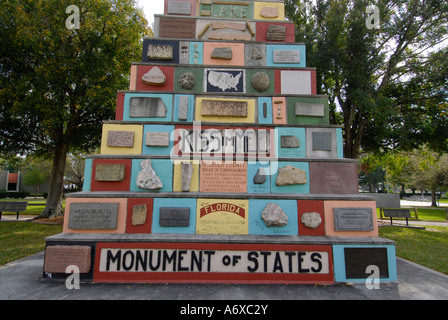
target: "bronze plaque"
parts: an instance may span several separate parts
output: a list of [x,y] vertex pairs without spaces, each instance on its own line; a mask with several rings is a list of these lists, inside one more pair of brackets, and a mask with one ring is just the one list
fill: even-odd
[[348,279],[365,279],[371,274],[367,274],[366,272],[367,266],[374,265],[378,267],[380,271],[380,278],[389,278],[388,261],[387,252],[387,248],[344,248],[345,261],[346,277]]
[[207,164],[207,161],[202,161],[200,171],[200,191],[203,192],[236,193],[247,193],[247,162],[241,163],[215,163]]
[[160,17],[159,28],[159,38],[168,38],[189,39],[196,39],[196,19],[186,18],[172,18]]

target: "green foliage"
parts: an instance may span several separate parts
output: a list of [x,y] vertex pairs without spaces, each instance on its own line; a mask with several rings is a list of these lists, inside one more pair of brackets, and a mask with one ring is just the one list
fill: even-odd
[[[424,1],[412,0],[373,1],[361,0],[309,1],[285,0],[287,17],[297,24],[296,40],[306,44],[308,65],[317,68],[317,84],[319,93],[329,95],[332,122],[344,125],[344,149],[345,157],[357,158],[361,150],[374,151],[396,148],[407,150],[412,149],[424,142],[429,142],[431,147],[440,150],[448,150],[448,116],[445,103],[448,96],[447,80],[448,76],[447,59],[448,50],[441,45],[448,37],[448,3],[443,0]],[[380,29],[368,29],[366,24],[369,14],[366,10],[372,3],[378,7],[380,19]]]
[[117,89],[126,89],[131,62],[139,58],[141,38],[145,31],[146,22],[141,11],[134,8],[135,0],[87,0],[80,3],[80,29],[68,30],[65,25],[65,20],[70,16],[64,12],[73,1],[47,0],[5,0],[0,3],[0,59],[1,71],[0,112],[0,132],[2,153],[22,153],[37,152],[51,156],[62,141],[74,149],[89,151],[99,144],[102,120],[113,118]]

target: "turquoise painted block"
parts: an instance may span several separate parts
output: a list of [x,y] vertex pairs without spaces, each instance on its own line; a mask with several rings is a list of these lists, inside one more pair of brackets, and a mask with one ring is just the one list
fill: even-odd
[[[249,200],[249,234],[278,236],[294,235],[298,235],[298,224],[297,205],[297,201],[291,200],[273,200],[257,199]],[[278,204],[288,217],[288,224],[284,226],[278,227],[267,227],[265,223],[262,218],[262,213],[268,203]]]
[[93,166],[93,159],[86,159],[85,162],[84,174],[83,191],[91,191],[91,182]]
[[145,159],[132,159],[132,171],[131,176],[130,191],[145,192],[171,192],[173,188],[172,186],[173,168],[173,163],[168,159],[151,159],[152,166],[157,175],[161,180],[164,188],[157,190],[150,190],[139,188],[136,183],[137,178],[138,174],[141,170],[141,162]]
[[[169,155],[172,150],[174,146],[174,131],[175,127],[171,125],[144,125],[143,140],[142,154],[153,155]],[[146,137],[148,132],[154,132],[169,133],[170,137],[169,141],[169,145],[165,147],[161,146],[148,146],[147,144]]]
[[[169,233],[190,234],[194,234],[196,231],[196,199],[190,199],[160,198],[155,198],[154,201],[153,212],[152,229],[152,233]],[[160,208],[164,207],[187,208],[190,208],[189,227],[162,227],[159,222],[160,218]]]
[[[249,193],[270,193],[270,162],[263,164],[259,162],[254,163],[250,162],[248,164],[248,169],[247,178],[248,176],[247,191]],[[254,182],[254,178],[257,173],[259,169],[263,169],[265,173],[266,181],[262,184],[255,184]]]
[[[193,122],[194,118],[194,96],[192,95],[175,95],[174,102],[173,122],[182,122],[184,121],[187,122]],[[181,97],[187,97],[188,104],[187,119],[185,120],[180,120],[179,117],[179,110],[180,106],[179,105]]]
[[[271,161],[271,193],[288,193],[309,194],[310,192],[310,187],[309,166],[308,162],[277,162]],[[306,171],[307,182],[304,184],[291,185],[281,186],[277,186],[276,183],[279,168],[287,167],[285,166],[290,165],[297,168]]]
[[[279,158],[306,158],[306,132],[305,128],[285,128],[281,127],[276,129],[276,136],[278,155]],[[281,141],[283,136],[295,136],[299,140],[300,144],[299,148],[286,148],[282,147]]]
[[190,64],[197,65],[203,65],[203,42],[190,42]]
[[337,148],[337,157],[342,159],[343,157],[344,159],[343,141],[343,137],[342,128],[337,128],[336,130]]
[[[334,266],[335,282],[360,282],[365,283],[367,279],[347,279],[346,274],[344,248],[386,248],[387,250],[388,269],[389,277],[385,278],[380,278],[380,282],[390,282],[397,281],[396,251],[394,245],[333,245],[333,256]],[[371,274],[366,274],[366,278]]]
[[[159,122],[163,122],[167,121],[171,123],[173,115],[173,95],[169,94],[136,94],[126,93],[124,98],[123,115],[123,121],[140,121]],[[165,105],[167,109],[166,116],[164,117],[150,117],[152,118],[144,117],[130,117],[130,99],[134,97],[146,97],[161,98]]]
[[272,115],[272,99],[270,98],[265,97],[262,97],[258,98],[258,122],[261,124],[272,124],[273,120]]
[[[305,68],[306,66],[306,47],[303,45],[268,45],[266,46],[267,58],[267,66],[282,67],[301,67]],[[292,50],[299,51],[300,53],[300,63],[287,63],[283,62],[274,63],[274,51],[276,51],[277,50]]]

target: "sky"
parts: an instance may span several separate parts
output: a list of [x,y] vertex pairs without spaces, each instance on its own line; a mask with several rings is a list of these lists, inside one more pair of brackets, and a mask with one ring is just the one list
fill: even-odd
[[138,0],[138,5],[143,8],[145,15],[146,19],[151,27],[154,21],[154,14],[163,14],[164,10],[164,0]]

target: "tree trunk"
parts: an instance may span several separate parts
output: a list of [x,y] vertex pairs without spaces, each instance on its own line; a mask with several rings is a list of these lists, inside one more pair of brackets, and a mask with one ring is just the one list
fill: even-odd
[[63,184],[65,171],[66,161],[68,150],[68,145],[63,141],[55,151],[54,155],[52,171],[50,182],[50,186],[45,209],[39,217],[40,218],[50,218],[54,217],[63,216],[64,213],[62,208],[63,194]]
[[432,188],[431,191],[432,207],[437,207],[436,195],[436,191],[435,188]]

